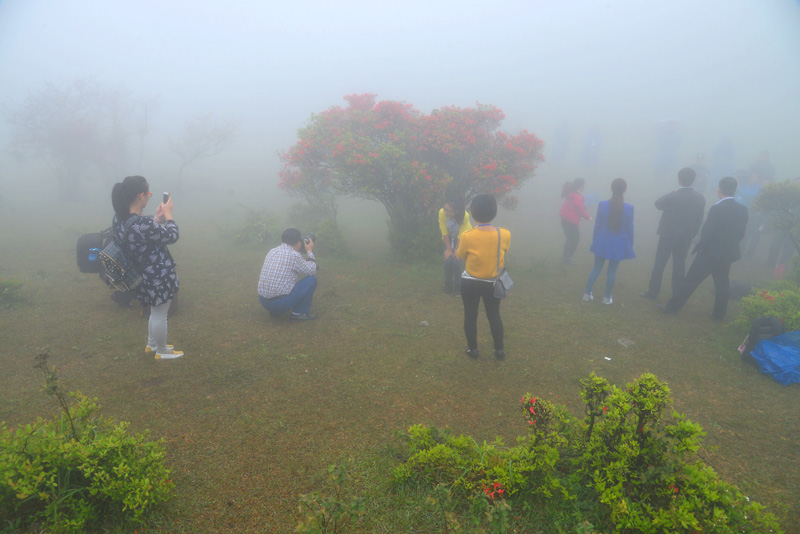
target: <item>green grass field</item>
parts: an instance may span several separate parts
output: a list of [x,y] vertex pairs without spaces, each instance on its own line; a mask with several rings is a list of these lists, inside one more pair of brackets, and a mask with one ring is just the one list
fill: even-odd
[[[160,362],[144,355],[146,324],[137,307],[119,309],[97,276],[78,273],[73,250],[79,234],[97,229],[51,221],[33,221],[24,235],[10,232],[0,236],[0,250],[16,252],[0,258],[0,277],[20,280],[25,301],[0,311],[0,419],[11,425],[58,412],[54,402],[41,393],[42,377],[33,367],[35,356],[47,347],[65,388],[98,397],[104,415],[131,422],[133,430],[150,429],[153,437],[164,437],[176,488],[173,499],[160,509],[156,522],[138,532],[291,532],[297,522],[297,495],[322,487],[328,465],[347,459],[366,461],[356,481],[366,491],[377,491],[387,470],[381,459],[395,432],[416,423],[428,423],[489,440],[499,435],[510,442],[526,429],[517,413],[520,396],[529,392],[579,411],[578,381],[592,371],[620,385],[648,371],[670,384],[677,409],[702,425],[708,434],[701,456],[751,498],[770,506],[789,533],[800,523],[798,387],[778,385],[735,351],[743,335],[708,318],[713,301],[709,279],[677,317],[666,317],[637,293],[645,288],[655,246],[654,231],[640,233],[636,260],[621,264],[612,306],[579,301],[592,259],[587,250],[587,226],[575,266],[563,271],[557,263],[561,238],[557,225],[524,227],[513,217],[497,221],[514,233],[508,264],[516,286],[501,308],[506,334],[506,361],[493,361],[488,325],[482,315],[479,324],[480,360],[465,357],[460,299],[443,294],[440,263],[409,265],[391,259],[380,236],[367,243],[353,230],[351,253],[343,258],[320,257],[319,285],[312,310],[319,320],[301,324],[271,318],[257,301],[256,282],[266,248],[236,243],[215,225],[203,220],[180,220],[181,240],[172,247],[181,283],[179,313],[169,320],[169,341],[187,353],[181,360]],[[419,525],[412,530],[397,518],[370,516],[355,532],[429,532]],[[726,324],[736,318],[737,306],[732,304]],[[668,273],[661,301],[669,295]],[[602,295],[603,274],[594,290]]]

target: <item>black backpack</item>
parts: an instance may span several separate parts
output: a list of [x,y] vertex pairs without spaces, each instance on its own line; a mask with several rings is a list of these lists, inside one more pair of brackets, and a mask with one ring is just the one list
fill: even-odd
[[749,356],[752,351],[760,340],[773,338],[782,334],[785,332],[782,322],[777,317],[771,316],[763,316],[754,320],[748,335],[742,345],[744,346],[743,354]]
[[[123,292],[135,290],[142,283],[142,277],[137,267],[132,260],[128,258],[124,250],[114,238],[112,233],[112,237],[102,250],[97,253],[98,259],[102,266],[100,273],[101,277],[110,288]],[[124,228],[123,235],[126,236],[134,221],[134,216],[130,216],[125,223]]]
[[94,233],[86,234],[80,237],[77,242],[77,262],[80,272],[85,273],[100,273],[102,270],[102,264],[100,260],[100,253],[109,240],[111,233],[111,227],[99,233]]

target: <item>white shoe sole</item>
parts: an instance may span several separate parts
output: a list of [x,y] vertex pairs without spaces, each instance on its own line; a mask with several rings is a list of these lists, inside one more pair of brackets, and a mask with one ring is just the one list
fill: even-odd
[[155,359],[158,360],[163,360],[176,359],[181,357],[185,354],[181,351],[177,351],[172,353],[162,354],[156,353],[155,355]]

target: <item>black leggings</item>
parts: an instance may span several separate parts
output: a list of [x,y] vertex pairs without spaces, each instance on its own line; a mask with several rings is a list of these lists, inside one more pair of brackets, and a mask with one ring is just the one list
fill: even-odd
[[563,260],[571,260],[573,255],[578,247],[580,235],[579,234],[579,226],[562,218],[561,223],[566,239],[563,249]]
[[504,348],[503,341],[504,330],[500,314],[500,304],[501,300],[493,295],[494,288],[491,282],[474,280],[462,277],[461,284],[461,294],[464,306],[464,329],[469,349],[477,349],[477,323],[479,304],[482,297],[494,344],[495,350],[500,350]]

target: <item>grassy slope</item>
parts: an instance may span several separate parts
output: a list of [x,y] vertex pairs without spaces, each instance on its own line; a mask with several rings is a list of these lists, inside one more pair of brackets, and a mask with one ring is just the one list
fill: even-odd
[[[518,398],[528,391],[579,410],[578,380],[593,371],[620,385],[647,371],[670,383],[678,409],[703,425],[708,433],[704,455],[725,478],[740,485],[751,498],[788,507],[784,526],[800,524],[800,498],[792,481],[800,479],[796,446],[800,424],[795,416],[799,388],[780,386],[741,359],[735,349],[742,336],[707,319],[711,306],[710,283],[705,283],[678,317],[665,317],[635,293],[644,288],[652,261],[653,239],[641,232],[637,249],[640,259],[621,264],[613,307],[579,302],[591,262],[584,237],[575,267],[563,272],[556,263],[561,238],[556,227],[526,227],[508,217],[515,236],[509,263],[517,286],[502,307],[508,357],[502,364],[485,357],[473,362],[464,357],[461,301],[441,293],[440,265],[409,266],[393,262],[380,252],[368,255],[362,243],[347,260],[324,258],[314,309],[320,320],[305,325],[270,319],[257,302],[255,286],[265,249],[231,244],[213,224],[190,220],[181,224],[182,240],[173,249],[181,279],[180,313],[170,320],[170,339],[188,355],[174,362],[156,362],[142,353],[147,328],[137,309],[121,310],[108,299],[108,291],[95,276],[76,273],[73,242],[85,229],[37,221],[26,236],[10,233],[0,237],[0,249],[20,251],[0,261],[0,276],[22,280],[28,302],[14,310],[0,310],[0,392],[0,419],[12,424],[56,411],[53,403],[38,392],[41,380],[32,367],[38,347],[49,346],[64,387],[100,397],[103,413],[165,438],[177,488],[174,500],[165,507],[173,532],[269,532],[290,532],[295,522],[296,496],[318,486],[327,465],[343,458],[379,452],[395,431],[423,421],[488,440],[499,434],[509,440],[524,429],[517,415]],[[488,326],[481,316],[478,344],[486,356],[492,351]],[[625,349],[617,339],[629,338],[636,343]],[[594,291],[601,294],[602,275]]]

